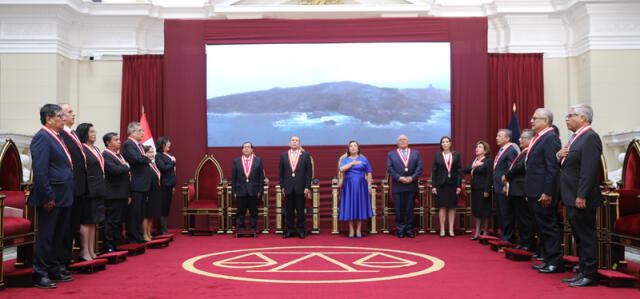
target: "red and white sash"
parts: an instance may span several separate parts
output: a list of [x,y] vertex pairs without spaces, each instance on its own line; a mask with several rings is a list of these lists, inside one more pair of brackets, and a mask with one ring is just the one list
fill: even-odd
[[103,174],[105,173],[104,157],[100,154],[99,150],[94,146],[90,146],[86,144],[83,144],[83,146],[91,152],[93,156],[97,159]]
[[514,165],[521,155],[528,151],[529,148],[528,147],[524,149],[516,156],[516,157],[512,162],[509,168],[510,171]]
[[[246,181],[249,182],[250,173],[251,171],[254,159],[254,155],[252,155],[248,158],[242,156],[241,161],[242,159],[242,164],[244,173],[246,178]],[[296,167],[297,165],[297,160],[296,162]]]
[[145,155],[145,153],[140,143],[136,140],[131,137],[128,137],[128,139],[134,142],[134,144],[139,151],[142,155]]
[[70,166],[73,167],[73,164],[70,153],[64,142],[62,140],[60,136],[55,132],[49,128],[45,126],[43,126],[42,129],[54,138],[60,145],[63,149],[67,156]]
[[[582,135],[588,131],[593,129],[592,128],[590,125],[586,125],[577,130],[572,138],[567,145],[567,148],[570,150],[571,145]],[[563,164],[566,158],[566,156],[561,159],[561,164]]]
[[411,154],[411,149],[407,148],[407,155],[406,159],[404,158],[400,149],[397,149],[397,153],[404,166],[404,171],[408,171],[408,165],[410,160]]
[[547,127],[549,128],[546,128],[534,136],[529,145],[529,149],[526,154],[525,159],[525,165],[526,165],[528,161],[528,157],[530,153],[533,149],[540,137],[553,130],[553,128],[551,127]]
[[288,153],[289,157],[289,161],[291,169],[292,175],[293,176],[295,176],[295,172],[297,168],[302,151],[298,150],[296,155],[295,160],[292,154],[294,152],[290,150]]
[[109,149],[106,149],[103,151],[117,159],[122,164],[126,164],[126,160],[125,160]]
[[[481,159],[475,158],[473,163],[472,164],[472,165],[476,163],[477,162],[481,162],[487,157],[483,156]],[[474,175],[475,168],[472,168],[470,175],[471,173],[471,177],[475,176]]]
[[449,175],[450,176],[452,168],[453,160],[453,155],[450,151],[447,155],[443,152],[442,151],[442,156]]
[[157,178],[159,182],[161,178],[161,174],[159,170],[156,166],[154,162],[150,162],[149,165],[151,168],[155,173],[157,177]]
[[503,146],[502,145],[502,149],[501,153],[499,150],[499,154],[496,157],[494,161],[493,168],[493,170],[495,170],[502,155],[507,151],[509,147],[513,146],[513,143],[509,142]]
[[66,131],[68,130],[63,129],[64,133],[68,135],[74,142],[80,151],[86,164],[86,156],[83,150],[82,149],[82,144],[75,134],[72,134],[71,131]]

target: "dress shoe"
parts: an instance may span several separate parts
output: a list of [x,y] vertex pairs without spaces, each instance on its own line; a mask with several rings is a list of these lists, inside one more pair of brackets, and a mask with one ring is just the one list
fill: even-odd
[[564,270],[561,266],[551,265],[547,265],[547,266],[538,270],[539,273],[549,274],[552,273],[560,273],[564,272]]
[[415,233],[412,231],[408,231],[404,234],[408,237],[411,238],[415,238]]
[[64,275],[71,275],[71,272],[65,267],[67,266],[60,266],[59,270],[59,274],[60,273]]
[[293,233],[291,232],[285,232],[283,236],[283,238],[291,238],[293,235]]
[[585,277],[582,273],[578,273],[578,274],[570,278],[566,278],[561,280],[563,282],[567,283],[571,283],[579,280]]
[[298,236],[300,239],[304,239],[306,236],[306,232],[304,231],[299,231],[298,234]]
[[54,289],[57,287],[55,283],[51,281],[48,277],[41,277],[39,278],[34,280],[33,282],[33,286],[38,288],[45,289]]
[[531,268],[535,270],[538,270],[547,266],[547,264],[543,262],[544,263],[541,263],[537,265],[532,265]]
[[405,234],[403,232],[399,231],[397,231],[396,234],[397,237],[400,238],[404,238],[405,236]]
[[576,281],[572,282],[568,284],[571,287],[581,287],[592,286],[597,284],[597,280],[586,277],[584,277]]
[[51,275],[49,276],[51,281],[56,282],[64,282],[73,281],[73,277],[70,275],[65,275],[61,273],[59,274]]
[[522,246],[521,245],[517,245],[513,248],[515,249],[519,249],[518,250],[522,249]]

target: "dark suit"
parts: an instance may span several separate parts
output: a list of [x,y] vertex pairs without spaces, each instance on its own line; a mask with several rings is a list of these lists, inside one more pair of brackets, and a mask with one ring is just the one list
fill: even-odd
[[[396,230],[399,232],[413,233],[414,209],[414,203],[418,189],[418,180],[422,172],[423,167],[420,152],[412,149],[410,153],[407,169],[405,172],[405,166],[395,150],[389,152],[387,162],[387,170],[392,180],[392,193],[394,205],[394,209],[396,214]],[[408,176],[412,178],[412,182],[408,184],[402,183],[398,180],[402,176]]]
[[514,207],[516,224],[516,227],[520,237],[519,245],[531,249],[533,244],[534,227],[533,226],[533,219],[527,203],[524,191],[526,169],[524,163],[527,149],[524,149],[522,153],[517,158],[505,175],[506,178],[509,183],[508,194],[508,199]]
[[[65,236],[69,230],[70,209],[74,200],[74,179],[72,169],[65,151],[61,144],[52,136],[42,129],[36,133],[31,142],[30,148],[32,156],[33,183],[28,202],[30,206],[36,207],[38,219],[38,230],[36,241],[33,268],[37,275],[42,277],[59,276],[61,266],[65,266],[68,260],[64,259],[68,250],[63,242]],[[43,205],[53,200],[56,206],[49,212],[44,209]]]
[[457,208],[457,199],[456,189],[461,187],[461,162],[459,154],[453,151],[452,156],[451,174],[449,175],[448,170],[441,152],[437,152],[434,157],[431,176],[433,186],[437,191],[437,203],[439,208]]
[[[513,204],[503,192],[504,185],[502,182],[502,176],[504,176],[508,170],[512,162],[518,154],[517,146],[513,144],[504,150],[499,159],[494,161],[495,166],[493,169],[493,176],[494,196],[496,200],[496,206],[501,229],[501,240],[506,241],[512,241],[515,237],[515,208]],[[496,157],[497,159],[500,151]]]
[[158,153],[155,157],[156,166],[160,170],[161,174],[160,194],[161,198],[162,212],[162,216],[169,216],[170,209],[174,186],[176,185],[176,176],[175,169],[176,163],[171,158],[166,155],[162,153]]
[[556,205],[554,199],[549,207],[543,207],[539,201],[541,195],[544,194],[551,196],[555,193],[556,187],[557,177],[559,173],[559,164],[556,157],[556,153],[560,150],[561,144],[558,136],[555,132],[550,131],[538,139],[537,143],[530,149],[527,161],[526,159],[525,192],[529,208],[532,213],[535,227],[541,237],[541,241],[544,253],[545,263],[549,265],[561,266],[562,260],[562,255],[560,241],[560,230],[556,220]]
[[[105,223],[103,228],[104,242],[103,250],[115,250],[119,244],[123,243],[122,228],[122,224],[124,221],[128,206],[127,202],[130,195],[130,179],[129,166],[105,151],[102,154],[105,160],[105,179],[106,183],[105,204]],[[124,159],[118,152],[117,155],[122,159]]]
[[143,218],[143,205],[147,199],[148,195],[151,190],[152,184],[152,174],[149,170],[150,159],[143,154],[141,147],[128,138],[123,144],[122,155],[129,164],[131,173],[131,183],[130,185],[132,201],[128,208],[126,225],[127,239],[129,243],[144,243],[140,228]]
[[252,165],[249,174],[248,183],[244,172],[243,161],[243,157],[235,158],[232,167],[232,189],[237,201],[237,221],[238,229],[242,230],[245,229],[245,215],[248,207],[250,214],[250,228],[255,231],[258,215],[257,203],[258,199],[258,194],[263,192],[264,176],[262,161],[259,157],[254,156]]
[[[597,236],[595,224],[596,210],[602,203],[599,190],[598,173],[601,161],[602,145],[599,135],[592,130],[588,130],[572,143],[567,157],[561,165],[561,184],[560,188],[562,200],[567,210],[568,216],[578,248],[580,259],[579,270],[588,278],[597,279],[598,257],[598,251]],[[586,198],[587,207],[583,209],[576,208],[576,197]]]
[[73,162],[74,192],[74,203],[70,211],[70,224],[68,232],[62,237],[65,248],[67,248],[67,254],[63,257],[64,261],[60,261],[66,265],[72,258],[73,241],[75,239],[78,244],[80,243],[79,229],[82,215],[81,210],[82,201],[87,192],[88,187],[85,155],[84,157],[82,145],[78,146],[71,135],[75,136],[79,143],[79,139],[75,131],[68,132],[63,129],[59,132],[70,153]]
[[[279,173],[279,182],[285,194],[286,214],[286,224],[288,230],[292,230],[296,227],[298,231],[304,231],[305,218],[304,209],[305,198],[304,193],[304,189],[310,189],[312,177],[312,166],[310,154],[300,150],[300,156],[297,167],[295,171],[295,176],[293,176],[292,170],[289,159],[288,151],[280,154]],[[297,216],[297,226],[294,226],[294,209]]]

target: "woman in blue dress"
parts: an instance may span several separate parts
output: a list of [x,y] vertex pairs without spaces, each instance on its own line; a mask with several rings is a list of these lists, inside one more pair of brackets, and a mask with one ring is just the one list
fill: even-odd
[[[372,180],[372,169],[368,161],[365,157],[360,155],[359,144],[352,140],[348,144],[347,156],[340,161],[340,171],[343,175],[343,179],[340,197],[341,198],[339,210],[340,212],[339,221],[349,221],[349,238],[362,238],[362,234],[361,229],[363,220],[370,219],[373,215],[370,198],[370,188]],[[356,223],[355,232],[354,231],[354,219]]]

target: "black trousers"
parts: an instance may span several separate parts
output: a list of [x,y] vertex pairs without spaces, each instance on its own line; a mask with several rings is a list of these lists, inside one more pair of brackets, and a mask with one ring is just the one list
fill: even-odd
[[413,232],[414,228],[413,224],[414,218],[414,211],[415,192],[411,191],[407,192],[392,193],[393,199],[395,215],[396,229],[399,232]]
[[123,199],[105,199],[105,219],[103,227],[103,239],[104,241],[103,250],[115,250],[117,246],[123,243],[122,224],[124,223],[127,213],[128,198]]
[[64,235],[68,234],[70,225],[71,207],[54,207],[49,213],[43,207],[37,207],[38,226],[38,230],[36,238],[34,260],[32,266],[38,277],[49,277],[49,275],[59,275],[61,266],[65,266],[68,261],[63,258],[67,255],[69,250],[65,246],[64,241]]
[[73,204],[69,209],[69,213],[68,228],[61,237],[63,246],[65,251],[60,257],[60,264],[65,266],[71,262],[73,255],[73,249],[74,239],[77,245],[81,244],[80,239],[80,235],[79,231],[82,218],[82,200],[84,199],[83,195],[75,198]]
[[572,227],[573,236],[574,236],[579,254],[580,259],[579,268],[581,273],[588,277],[593,279],[597,278],[598,260],[598,244],[597,233],[595,225],[596,217],[596,208],[591,208],[579,209],[575,207],[566,206],[569,221]]
[[[305,203],[305,198],[304,193],[293,193],[285,195],[285,208],[286,226],[287,230],[292,230],[296,229],[299,231],[304,231],[305,223],[305,215],[304,211]],[[297,217],[297,225],[294,221],[294,210]]]
[[509,196],[508,199],[514,207],[516,227],[518,233],[520,238],[518,244],[525,247],[532,249],[533,239],[535,232],[533,225],[533,218],[528,206],[526,199],[522,196]]
[[562,266],[562,256],[560,232],[556,219],[556,204],[551,204],[551,206],[547,208],[542,207],[538,199],[540,198],[528,198],[528,205],[535,221],[536,229],[541,239],[541,244],[540,244],[544,257],[544,262],[550,265]]
[[132,201],[127,210],[126,223],[126,234],[128,243],[145,243],[142,235],[141,226],[143,218],[143,206],[148,196],[148,193],[140,192],[131,192]]
[[173,194],[173,190],[174,186],[160,186],[160,188],[162,212],[161,216],[165,217],[169,216],[171,206],[171,202]]
[[510,199],[502,193],[494,193],[494,197],[496,201],[496,205],[501,232],[501,241],[513,241],[515,238],[515,208],[512,201],[508,200]]
[[250,228],[255,229],[257,224],[258,212],[257,204],[258,198],[255,196],[241,196],[236,197],[237,201],[237,208],[238,208],[236,216],[238,228],[242,229],[246,228],[245,223],[245,215],[248,208],[250,215]]

